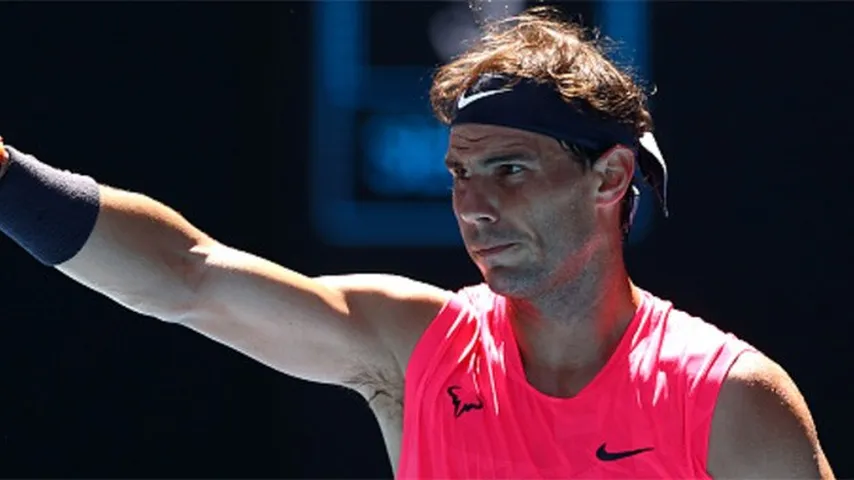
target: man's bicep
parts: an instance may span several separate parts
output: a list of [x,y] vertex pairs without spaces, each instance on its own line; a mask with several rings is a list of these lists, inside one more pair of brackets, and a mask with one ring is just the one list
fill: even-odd
[[708,468],[711,475],[716,478],[833,478],[832,472],[822,451],[813,419],[805,400],[788,374],[778,365],[763,355],[751,352],[743,354],[733,366],[721,390],[713,419],[709,450]]
[[197,305],[190,309],[181,323],[277,370],[292,376],[314,382],[348,386],[353,377],[364,377],[366,370],[394,368],[395,356],[384,336],[390,334],[378,328],[384,316],[400,315],[404,308],[395,304],[406,303],[408,283],[390,280],[385,276],[347,276],[311,278],[261,258],[220,245],[206,251],[206,266],[197,281]]
[[[381,313],[372,310],[382,303],[381,298],[372,303],[361,296],[354,296],[347,292],[355,287],[354,282],[334,282],[308,277],[260,258],[226,247],[218,246],[206,253],[206,266],[198,281],[197,305],[190,309],[181,323],[277,370],[292,376],[314,382],[344,385],[354,376],[363,374],[365,369],[383,367],[394,360],[393,354],[383,344],[371,317]],[[381,297],[383,290],[362,286],[366,296]]]

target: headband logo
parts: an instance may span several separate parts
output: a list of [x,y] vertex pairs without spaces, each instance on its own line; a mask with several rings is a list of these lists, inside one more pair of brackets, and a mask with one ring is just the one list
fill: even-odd
[[478,100],[486,97],[498,94],[512,91],[512,88],[503,88],[496,90],[490,90],[476,93],[469,96],[465,96],[465,91],[460,97],[458,102],[457,109],[460,110],[464,109],[465,107]]

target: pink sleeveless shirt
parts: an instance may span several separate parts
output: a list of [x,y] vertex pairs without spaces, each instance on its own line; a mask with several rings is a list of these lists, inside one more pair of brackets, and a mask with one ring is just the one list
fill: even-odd
[[564,399],[543,395],[527,382],[513,331],[505,313],[505,299],[492,293],[485,284],[464,289],[440,311],[415,347],[406,372],[403,437],[397,478],[467,479],[486,478],[528,479],[545,478],[707,478],[706,461],[711,419],[719,388],[735,358],[751,346],[645,292],[639,309],[612,356],[600,373],[575,397]]

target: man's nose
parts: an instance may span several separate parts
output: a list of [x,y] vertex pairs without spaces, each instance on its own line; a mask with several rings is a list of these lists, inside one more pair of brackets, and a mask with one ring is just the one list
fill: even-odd
[[465,188],[458,191],[456,198],[456,206],[457,212],[461,220],[470,224],[487,224],[496,223],[500,217],[497,202],[494,196],[489,194],[488,189],[475,185],[470,185]]

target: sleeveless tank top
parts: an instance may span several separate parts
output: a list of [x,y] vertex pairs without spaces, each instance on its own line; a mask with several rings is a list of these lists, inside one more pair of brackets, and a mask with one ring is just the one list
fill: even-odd
[[507,317],[505,299],[491,292],[485,284],[463,289],[444,306],[417,343],[407,367],[405,379],[403,436],[397,478],[467,479],[484,478],[530,479],[543,478],[709,478],[706,462],[711,420],[719,389],[731,365],[742,352],[753,349],[750,345],[644,291],[637,312],[604,368],[573,398],[556,398],[541,393],[527,382],[513,330]]

